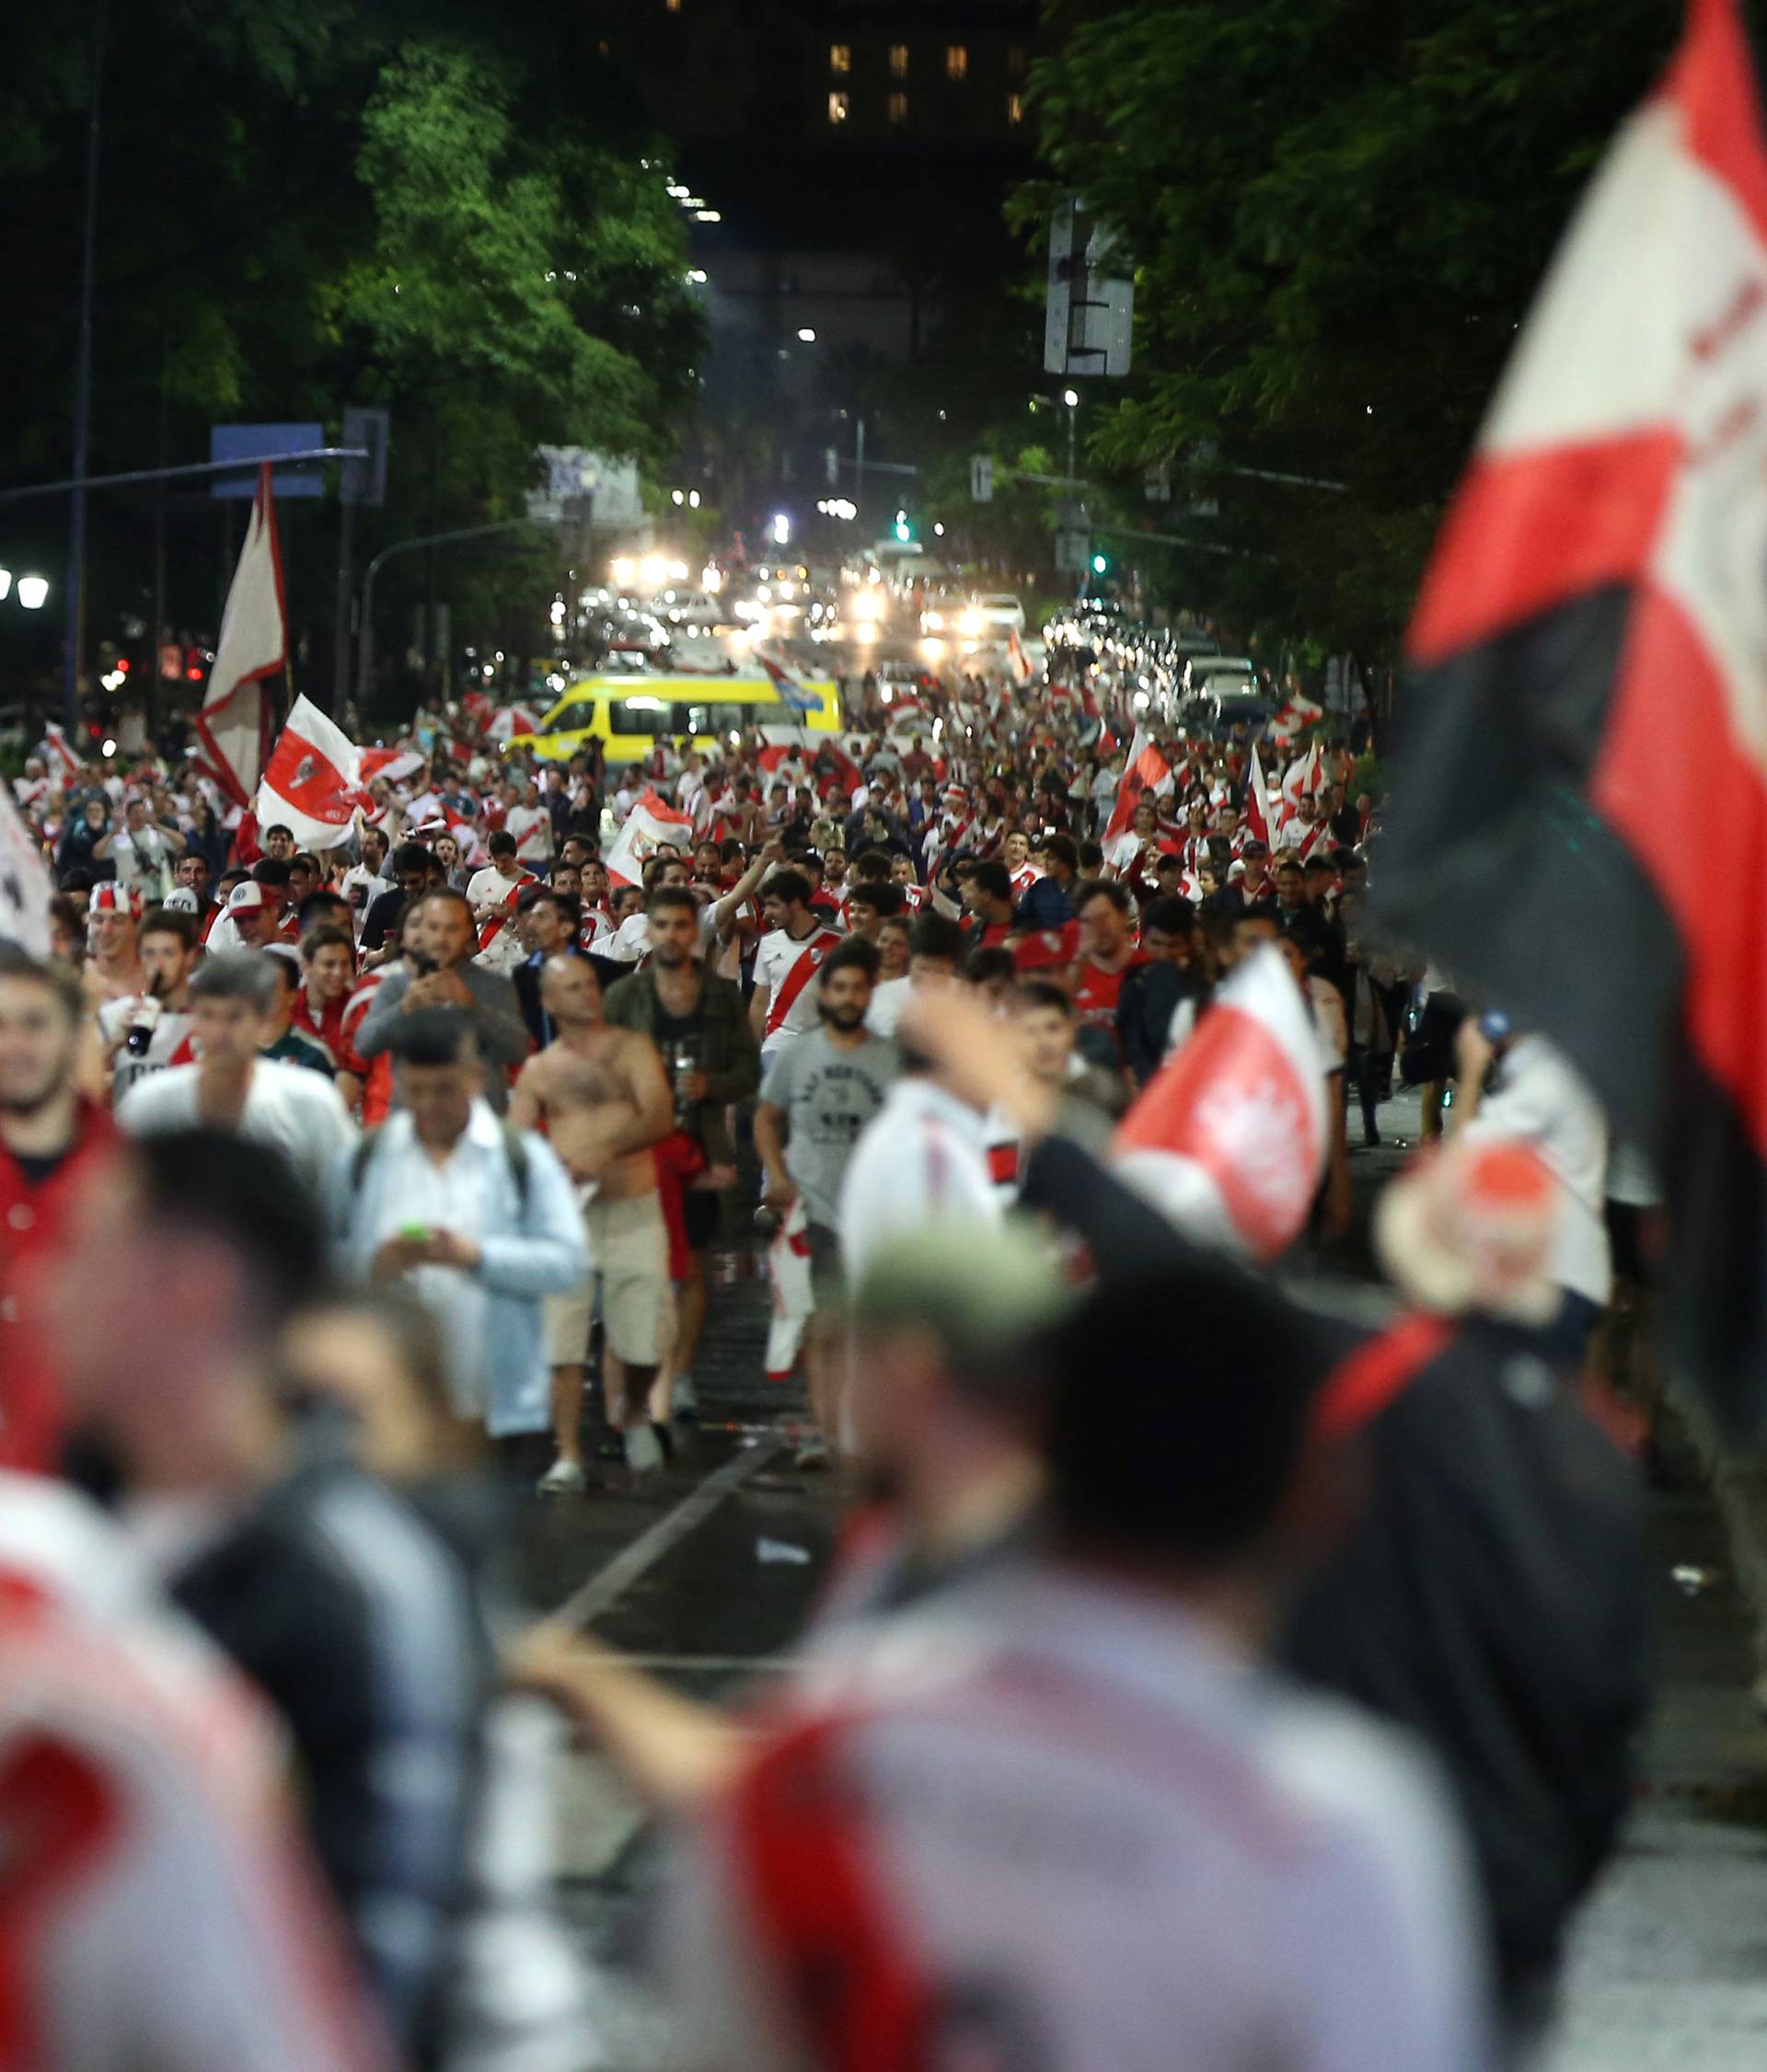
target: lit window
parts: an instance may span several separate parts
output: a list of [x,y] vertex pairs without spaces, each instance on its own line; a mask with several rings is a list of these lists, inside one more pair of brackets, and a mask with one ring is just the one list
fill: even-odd
[[968,52],[965,46],[953,44],[946,48],[946,71],[948,79],[960,82],[967,77]]
[[827,121],[832,125],[838,125],[847,121],[850,109],[850,96],[843,91],[829,92],[827,98]]
[[1017,92],[1008,94],[1006,108],[1007,120],[1010,124],[1016,125],[1022,122],[1023,110],[1022,98]]
[[899,124],[907,121],[908,109],[907,97],[905,93],[892,92],[887,98],[887,120],[893,124]]
[[1007,55],[1007,77],[1015,81],[1024,78],[1026,64],[1026,52],[1022,47],[1010,47]]
[[897,79],[907,79],[908,73],[909,51],[907,45],[894,45],[889,48],[888,61],[891,76]]
[[665,11],[671,14],[679,14],[682,10],[683,0],[664,0]]
[[851,47],[845,44],[835,44],[830,47],[829,63],[831,72],[839,75],[850,74],[851,67]]

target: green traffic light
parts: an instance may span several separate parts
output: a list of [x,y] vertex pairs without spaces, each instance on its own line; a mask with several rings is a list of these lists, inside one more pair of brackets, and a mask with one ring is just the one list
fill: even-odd
[[907,543],[910,535],[908,524],[899,521],[895,527],[895,536],[899,542]]
[[1091,561],[1092,571],[1096,574],[1102,575],[1106,572],[1108,566],[1108,559],[1103,553],[1093,555]]

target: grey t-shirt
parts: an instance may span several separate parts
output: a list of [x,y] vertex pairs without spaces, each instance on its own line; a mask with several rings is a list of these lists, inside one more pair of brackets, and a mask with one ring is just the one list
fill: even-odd
[[861,1046],[842,1051],[830,1042],[825,1029],[818,1028],[788,1045],[773,1061],[761,1090],[762,1099],[787,1111],[786,1168],[801,1193],[808,1220],[832,1230],[837,1227],[837,1206],[845,1168],[860,1134],[879,1111],[899,1070],[899,1054],[894,1042],[870,1035]]

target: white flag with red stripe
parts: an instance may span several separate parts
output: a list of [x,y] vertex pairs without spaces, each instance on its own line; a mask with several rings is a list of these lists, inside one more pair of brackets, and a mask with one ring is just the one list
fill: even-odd
[[4,785],[0,785],[0,938],[10,938],[36,956],[46,956],[50,953],[49,910],[55,885],[40,844],[17,812]]
[[1135,808],[1145,792],[1155,799],[1169,794],[1174,783],[1171,768],[1144,727],[1138,727],[1132,740],[1126,767],[1104,837],[1105,842],[1131,827]]
[[59,723],[50,722],[46,729],[44,746],[47,750],[52,765],[52,774],[57,783],[64,786],[81,776],[82,763],[69,742],[64,729]]
[[1273,816],[1256,742],[1252,747],[1251,764],[1245,800],[1245,826],[1248,836],[1263,842],[1267,848],[1273,848]]
[[262,765],[266,708],[263,680],[285,665],[286,619],[270,466],[261,466],[246,541],[230,587],[205,701],[194,725],[209,772],[236,804],[248,805],[258,784]]
[[420,749],[397,747],[374,747],[362,750],[360,759],[362,781],[365,785],[378,779],[396,785],[418,774],[425,765],[427,758]]
[[260,827],[287,825],[301,849],[316,850],[337,846],[348,838],[363,797],[360,752],[327,715],[304,696],[296,700],[265,768],[252,809]]
[[516,734],[537,734],[541,716],[536,709],[518,705],[505,705],[495,708],[484,729],[485,738],[495,743],[506,743]]
[[1187,1042],[1164,1064],[1126,1115],[1114,1140],[1114,1161],[1120,1173],[1189,1236],[1268,1262],[1299,1236],[1322,1175],[1327,1145],[1327,1104],[1322,1053],[1306,1002],[1281,951],[1268,945],[1241,963],[1218,991]]
[[1028,684],[1033,676],[1033,667],[1023,647],[1016,627],[1009,627],[1006,643],[1006,649],[1011,673],[1014,681],[1021,685]]
[[671,845],[684,855],[690,853],[693,836],[693,817],[666,804],[653,789],[647,789],[634,804],[605,861],[609,880],[619,884],[641,884],[644,865],[663,845]]
[[1286,742],[1323,718],[1323,707],[1297,690],[1284,704],[1273,718],[1272,728],[1277,740]]
[[1282,780],[1281,794],[1289,810],[1298,809],[1302,797],[1318,796],[1326,789],[1327,779],[1321,759],[1318,741],[1316,737],[1305,756],[1298,758],[1290,765]]

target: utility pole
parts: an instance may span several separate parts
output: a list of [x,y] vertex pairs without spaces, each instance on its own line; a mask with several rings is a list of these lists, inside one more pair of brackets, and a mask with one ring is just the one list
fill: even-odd
[[73,473],[75,481],[70,506],[70,542],[64,662],[64,724],[72,735],[79,720],[79,686],[85,665],[87,496],[84,481],[88,463],[94,328],[94,282],[97,204],[101,136],[101,91],[106,20],[104,0],[94,0],[91,33],[91,58],[86,181],[75,382]]
[[855,426],[855,503],[862,508],[864,489],[865,453],[865,424],[863,417],[856,414]]

